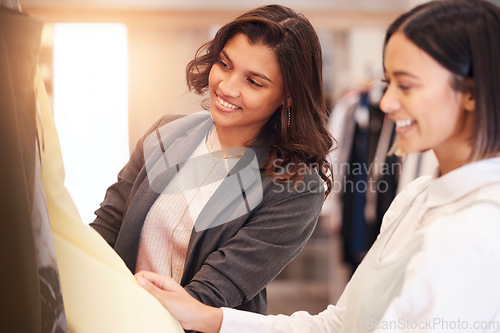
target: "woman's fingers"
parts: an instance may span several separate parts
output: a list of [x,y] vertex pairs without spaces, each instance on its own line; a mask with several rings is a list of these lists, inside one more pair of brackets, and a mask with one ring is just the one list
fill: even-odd
[[157,287],[164,290],[172,290],[177,284],[172,280],[167,277],[159,275],[155,273],[146,271],[141,271],[137,273],[136,272],[135,276],[137,280],[143,284],[142,281],[146,281],[150,283],[155,285]]
[[135,276],[137,280],[146,291],[147,291],[160,301],[163,305],[164,306],[166,306],[166,293],[161,286],[159,286],[154,282],[150,281],[148,278],[143,275],[138,275],[136,274]]
[[159,297],[162,289],[160,289],[155,285],[143,277],[138,277],[137,279],[144,289],[146,289],[146,290],[157,298]]

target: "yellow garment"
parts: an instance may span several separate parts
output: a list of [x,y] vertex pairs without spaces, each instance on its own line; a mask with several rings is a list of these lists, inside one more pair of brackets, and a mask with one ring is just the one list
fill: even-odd
[[39,111],[37,122],[41,149],[41,176],[44,186],[58,265],[65,311],[69,331],[77,333],[152,332],[183,332],[181,326],[159,302],[139,285],[122,260],[97,232],[82,222],[76,207],[64,184],[64,168],[59,141],[50,105],[42,79],[39,72],[35,81]]

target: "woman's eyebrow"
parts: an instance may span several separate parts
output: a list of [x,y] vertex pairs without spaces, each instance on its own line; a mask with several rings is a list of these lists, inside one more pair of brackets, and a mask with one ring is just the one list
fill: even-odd
[[420,78],[417,76],[411,73],[404,71],[397,71],[393,73],[393,76],[397,77],[404,76],[408,76],[415,79],[419,80]]
[[232,62],[230,58],[227,54],[225,50],[222,50],[221,53],[231,64]]

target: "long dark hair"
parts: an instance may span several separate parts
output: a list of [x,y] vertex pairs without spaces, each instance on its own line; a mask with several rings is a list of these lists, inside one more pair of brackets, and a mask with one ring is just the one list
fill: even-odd
[[[266,167],[266,172],[276,178],[295,181],[303,179],[303,168],[313,166],[327,185],[326,195],[331,192],[332,180],[332,168],[326,157],[333,146],[333,139],[327,129],[327,112],[322,84],[322,56],[320,43],[313,27],[305,17],[289,8],[278,5],[269,5],[254,9],[242,15],[220,28],[213,39],[199,48],[194,59],[187,65],[186,76],[189,89],[200,95],[207,91],[209,73],[214,63],[219,59],[220,53],[227,41],[239,33],[246,35],[252,44],[260,43],[270,48],[276,57],[284,83],[283,89],[282,104],[263,127],[254,143],[269,146],[269,157]],[[278,176],[277,169],[285,167],[289,174]],[[292,106],[287,105],[288,98],[292,100]]]
[[458,91],[472,93],[475,99],[475,119],[471,160],[478,160],[498,155],[500,151],[500,8],[492,3],[481,0],[444,0],[440,1],[432,1],[416,7],[395,20],[386,32],[385,45],[394,33],[400,31],[411,41],[453,74],[452,88]]

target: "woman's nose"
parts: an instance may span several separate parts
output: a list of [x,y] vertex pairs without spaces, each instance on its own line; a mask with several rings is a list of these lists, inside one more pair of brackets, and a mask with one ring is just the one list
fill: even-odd
[[386,113],[391,113],[397,110],[401,107],[400,103],[393,88],[389,85],[388,85],[380,101],[379,106],[382,111]]
[[238,79],[236,75],[232,73],[230,74],[232,75],[227,75],[227,76],[223,78],[219,84],[219,87],[222,94],[229,97],[239,97],[240,93],[240,89]]

